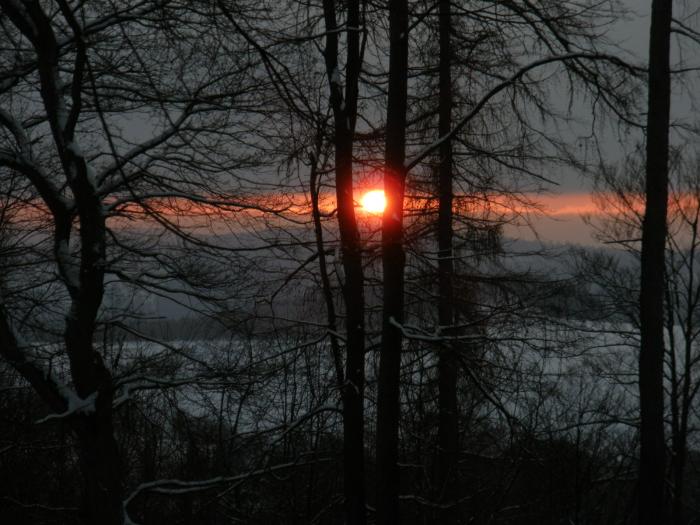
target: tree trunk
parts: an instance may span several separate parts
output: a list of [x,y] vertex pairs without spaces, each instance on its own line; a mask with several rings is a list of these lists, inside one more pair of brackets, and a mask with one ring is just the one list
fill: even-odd
[[640,453],[638,518],[640,525],[656,525],[666,522],[664,486],[665,462],[663,379],[664,340],[663,333],[664,323],[663,312],[668,181],[670,98],[670,32],[672,8],[671,0],[653,0],[650,36],[648,114],[646,144],[646,206],[642,229],[641,280],[640,302],[641,344],[639,361],[640,423]]
[[[674,402],[676,415],[673,427],[671,458],[671,472],[673,489],[670,508],[671,514],[671,524],[676,525],[682,525],[684,521],[684,499],[685,475],[687,459],[688,424],[694,394],[691,390],[692,380],[692,309],[687,314],[684,338],[684,365],[681,388],[681,393],[675,395],[680,396],[680,404],[678,399],[673,400]],[[688,290],[693,290],[693,278],[692,273],[689,277],[690,284]],[[671,352],[675,351],[672,346]]]
[[[452,505],[455,499],[455,473],[457,469],[458,457],[457,391],[457,364],[454,345],[448,341],[440,345],[438,357],[439,416],[438,425],[438,459],[434,484],[438,503]],[[438,181],[439,206],[438,213],[438,260],[439,290],[438,319],[442,334],[450,335],[455,322],[453,289],[454,281],[452,205],[453,197],[452,172],[453,168],[452,149],[452,140],[445,140],[440,147],[440,161]],[[439,44],[440,48],[439,69],[439,136],[446,136],[451,129],[452,90],[451,69],[452,52],[450,39],[451,25],[450,0],[439,0]],[[439,511],[438,522],[447,525],[455,523],[455,506],[448,506]]]
[[342,387],[344,488],[346,523],[353,525],[364,525],[366,521],[364,450],[364,392],[365,344],[364,279],[362,263],[362,245],[355,213],[355,204],[353,184],[353,140],[357,109],[357,96],[361,57],[359,40],[360,32],[359,0],[348,0],[347,5],[347,54],[344,94],[342,88],[338,66],[338,31],[335,0],[324,0],[324,16],[327,32],[326,37],[325,62],[331,90],[330,100],[334,118],[335,171],[338,218],[345,282],[341,284],[346,310],[346,330],[347,334],[345,369],[345,379]]
[[402,331],[395,325],[403,323],[405,254],[403,244],[403,202],[406,171],[404,166],[407,93],[408,47],[408,12],[406,0],[389,0],[390,47],[386,135],[384,186],[387,203],[382,220],[383,305],[381,351],[380,357],[377,404],[377,525],[392,525],[399,522],[399,474],[398,470],[399,386],[402,342]]
[[112,395],[101,395],[97,399],[95,413],[85,416],[78,416],[73,425],[79,444],[79,463],[82,475],[83,486],[81,519],[86,524],[124,525],[123,495],[121,483],[122,475],[120,457],[112,426]]
[[671,452],[672,454],[672,467],[671,471],[673,487],[671,503],[671,523],[674,525],[681,525],[684,523],[683,514],[683,499],[686,450],[685,441],[684,437],[680,434],[674,435]]

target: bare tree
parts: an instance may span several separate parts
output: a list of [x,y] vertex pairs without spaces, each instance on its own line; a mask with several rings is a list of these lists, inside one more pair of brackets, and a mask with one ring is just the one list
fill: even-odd
[[[133,0],[124,4],[0,0],[6,48],[0,51],[0,193],[0,269],[0,349],[12,387],[29,383],[50,407],[39,428],[69,428],[83,472],[83,514],[85,522],[166,521],[174,512],[189,520],[328,521],[367,522],[366,438],[376,414],[376,502],[378,523],[432,519],[447,523],[515,517],[545,498],[517,477],[519,467],[533,478],[541,474],[539,458],[559,477],[555,457],[567,457],[566,465],[599,467],[587,454],[585,421],[560,430],[553,421],[571,406],[532,356],[556,344],[539,332],[538,285],[516,289],[496,262],[483,273],[480,256],[497,243],[504,214],[491,213],[489,206],[519,207],[546,176],[547,161],[567,162],[568,145],[543,123],[566,122],[545,102],[549,77],[567,76],[574,94],[582,78],[596,105],[602,100],[624,117],[629,75],[639,71],[596,49],[596,11],[558,2],[481,3],[333,0],[310,2],[239,1],[195,2]],[[371,177],[384,182],[389,205],[381,218],[382,250],[361,230],[380,221],[357,213],[358,182]],[[155,297],[198,315],[192,320],[152,320]],[[568,507],[550,502],[539,513],[567,517]],[[458,278],[466,260],[474,261],[472,278]],[[433,477],[424,466],[435,459],[438,465]],[[490,292],[476,294],[476,279]],[[431,83],[437,71],[440,95]]]
[[670,44],[672,5],[670,0],[653,0],[650,27],[648,110],[646,128],[646,204],[642,229],[640,300],[640,327],[641,341],[639,361],[640,423],[640,458],[638,519],[640,524],[657,524],[666,521],[665,488],[665,465],[663,371],[664,341],[664,279],[668,182],[670,99]]
[[[389,70],[386,115],[386,165],[384,175],[387,204],[383,219],[382,256],[383,265],[382,342],[378,383],[377,456],[379,473],[377,495],[379,523],[394,523],[398,518],[398,456],[400,371],[402,346],[402,327],[406,317],[404,302],[405,251],[404,202],[407,174],[436,152],[444,153],[446,146],[476,122],[488,128],[488,118],[482,119],[490,104],[507,92],[515,119],[525,130],[529,130],[528,102],[533,102],[544,115],[550,115],[540,97],[543,83],[523,81],[536,77],[540,69],[549,71],[561,65],[571,80],[582,81],[583,88],[601,96],[615,111],[620,109],[619,103],[627,102],[621,90],[608,83],[609,79],[602,73],[609,65],[611,75],[624,79],[627,72],[633,70],[616,57],[596,51],[593,36],[584,29],[585,22],[567,14],[577,10],[572,6],[557,6],[556,17],[545,16],[541,10],[532,5],[522,6],[510,3],[494,9],[504,16],[493,20],[493,30],[499,32],[510,30],[519,34],[524,46],[517,57],[509,46],[504,44],[503,55],[494,60],[511,72],[490,77],[475,60],[474,75],[484,83],[473,82],[469,109],[439,130],[439,137],[420,148],[408,147],[406,126],[416,121],[406,119],[406,103],[408,99],[408,72],[398,71],[407,66],[408,43],[403,40],[414,35],[416,27],[432,14],[435,3],[426,12],[415,15],[409,30],[409,6],[402,3],[392,3],[389,7]],[[494,163],[501,163],[509,173],[523,173],[538,176],[532,165],[537,164],[537,154],[515,154],[518,161],[501,160],[494,154]],[[478,26],[489,25],[490,19],[468,9],[458,10],[460,16],[473,17]],[[480,153],[488,158],[489,145],[480,151],[476,145],[472,154]],[[575,41],[564,37],[569,30],[576,35]],[[551,140],[549,154],[560,145]],[[444,259],[440,272],[444,276],[447,268]],[[446,237],[442,236],[440,250],[444,250]],[[523,96],[523,107],[516,102]],[[441,198],[446,194],[442,186]],[[542,57],[541,49],[548,53]],[[517,62],[524,56],[524,63]],[[484,40],[492,42],[487,35]]]
[[360,20],[360,0],[348,1],[344,25],[346,44],[344,87],[340,71],[338,44],[340,27],[337,20],[336,0],[325,0],[323,4],[326,36],[326,45],[324,52],[326,71],[330,89],[330,106],[333,112],[334,127],[333,144],[335,151],[335,183],[340,241],[345,279],[342,285],[346,316],[345,374],[338,378],[341,383],[344,420],[343,429],[344,483],[346,523],[361,525],[366,523],[364,448],[365,327],[364,277],[362,255],[362,244],[355,211],[355,198],[353,168],[353,151],[358,102],[358,85],[362,61],[360,42],[363,29]]
[[389,71],[387,105],[384,186],[386,202],[382,223],[382,254],[383,286],[382,333],[377,396],[377,442],[376,446],[377,462],[377,524],[382,525],[399,523],[399,504],[400,482],[398,466],[399,384],[402,347],[402,334],[400,328],[404,314],[404,278],[405,256],[403,241],[403,204],[407,169],[404,165],[406,150],[406,121],[408,66],[408,2],[404,0],[390,0],[389,5]]
[[[21,207],[22,221],[14,221],[20,242],[13,258],[33,269],[34,276],[22,275],[21,266],[4,275],[0,303],[0,352],[42,398],[52,412],[44,421],[64,420],[74,434],[82,479],[82,520],[91,523],[123,523],[125,479],[115,431],[116,409],[128,401],[130,392],[151,388],[131,359],[113,355],[98,339],[105,327],[124,326],[141,314],[132,302],[114,313],[103,302],[109,289],[124,287],[173,298],[180,293],[191,295],[197,303],[226,301],[230,296],[220,271],[234,255],[198,233],[215,215],[225,222],[246,204],[234,196],[231,170],[256,164],[225,143],[239,139],[248,124],[220,108],[225,100],[249,103],[255,65],[239,57],[226,61],[214,55],[196,52],[199,38],[219,38],[207,28],[211,18],[173,3],[148,2],[119,5],[5,1],[1,3],[3,36],[11,46],[3,50],[3,71],[0,89],[0,125],[4,140],[0,153],[0,167],[24,181],[21,187],[3,184],[4,197]],[[197,63],[206,76],[187,73]],[[259,200],[252,207],[266,208]],[[132,139],[142,132],[147,138]],[[139,220],[136,230],[128,225]]]
[[[673,523],[684,523],[686,511],[689,448],[693,442],[694,415],[691,408],[699,387],[696,367],[698,359],[697,351],[698,287],[697,275],[698,225],[698,176],[696,160],[682,158],[682,149],[677,149],[669,164],[669,189],[664,279],[664,366],[665,426],[669,439],[665,440],[670,451],[665,477],[670,481],[670,518]],[[614,306],[607,310],[620,321],[632,326],[635,333],[639,333],[641,316],[640,306],[635,297],[639,290],[639,281],[635,282],[640,260],[640,234],[643,222],[644,166],[643,161],[637,157],[627,160],[624,172],[607,169],[601,171],[597,195],[598,205],[604,217],[601,221],[590,218],[599,238],[605,242],[620,246],[629,256],[621,261],[598,265],[597,276],[593,279]]]
[[[456,484],[454,473],[457,469],[459,444],[457,382],[458,368],[454,345],[448,343],[439,349],[438,360],[439,408],[438,439],[438,455],[435,484],[438,495],[438,501],[443,501],[447,506],[440,519],[444,524],[456,523],[456,510],[454,506],[454,499]],[[453,174],[452,143],[449,139],[441,145],[438,184],[439,189],[438,220],[438,272],[439,276],[438,309],[438,321],[440,326],[448,327],[456,325],[454,313],[454,260],[455,252],[453,244]],[[439,137],[449,133],[452,127],[451,115],[453,106],[452,87],[452,62],[453,58],[451,36],[453,30],[451,14],[451,1],[441,0],[439,4],[439,45],[440,51],[439,76]]]

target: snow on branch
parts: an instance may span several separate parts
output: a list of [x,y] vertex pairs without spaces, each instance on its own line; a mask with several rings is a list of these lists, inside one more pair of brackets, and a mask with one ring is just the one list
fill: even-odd
[[79,414],[87,415],[95,412],[95,404],[98,393],[94,392],[90,394],[85,398],[81,398],[78,394],[71,389],[65,387],[61,389],[63,396],[66,400],[68,406],[66,410],[60,413],[51,414],[34,422],[40,424],[55,419],[59,419],[68,417],[72,415]]
[[406,324],[402,324],[396,321],[394,317],[390,317],[389,322],[390,324],[400,330],[404,338],[412,340],[417,340],[437,343],[446,341],[467,340],[483,340],[484,336],[480,334],[472,334],[453,336],[449,336],[441,335],[437,332],[432,333],[415,326]]
[[167,495],[179,495],[207,490],[222,485],[241,483],[255,477],[259,477],[268,474],[272,474],[292,468],[308,466],[332,461],[332,458],[318,458],[311,461],[302,462],[295,461],[255,470],[233,476],[222,476],[201,480],[187,481],[176,479],[162,479],[140,484],[124,501],[125,512],[133,500],[141,494],[147,492],[154,492]]

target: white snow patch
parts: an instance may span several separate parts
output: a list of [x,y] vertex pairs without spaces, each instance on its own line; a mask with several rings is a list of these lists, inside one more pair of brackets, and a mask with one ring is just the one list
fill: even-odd
[[65,129],[67,125],[67,112],[62,103],[57,110],[57,121],[59,126],[61,130],[65,130]]
[[84,157],[84,155],[82,150],[77,142],[69,142],[66,146],[67,150],[72,152],[75,156],[80,157]]
[[90,394],[85,398],[81,398],[74,390],[63,385],[60,389],[62,395],[66,401],[68,406],[64,412],[55,414],[51,414],[36,421],[37,424],[45,422],[53,419],[57,419],[69,416],[75,414],[89,415],[94,413],[96,409],[95,404],[97,397],[97,391]]
[[64,240],[57,243],[56,255],[58,263],[66,280],[68,285],[74,288],[79,287],[79,275],[77,267],[73,261],[70,252],[68,241]]
[[330,79],[330,82],[333,84],[340,85],[340,74],[338,69],[337,66],[333,69]]

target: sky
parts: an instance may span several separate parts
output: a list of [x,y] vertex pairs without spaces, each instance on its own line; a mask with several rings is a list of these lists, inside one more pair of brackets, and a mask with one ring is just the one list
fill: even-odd
[[[551,188],[552,195],[538,198],[550,212],[548,217],[535,217],[532,222],[541,240],[555,242],[572,242],[589,245],[600,245],[593,237],[590,229],[581,218],[582,213],[594,215],[602,213],[593,203],[589,193],[593,185],[592,180],[583,178],[578,174],[572,171],[559,174],[557,186]],[[626,0],[622,2],[629,11],[629,15],[618,20],[608,31],[607,37],[620,45],[623,49],[617,53],[630,60],[645,65],[648,54],[649,18],[650,0]],[[672,94],[672,121],[677,124],[696,125],[698,110],[692,93],[698,90],[694,79],[685,74],[680,82],[676,76]],[[699,45],[682,36],[674,35],[672,42],[673,61],[677,66],[688,67],[698,66],[695,58],[700,50]],[[608,133],[603,132],[602,140],[606,161],[620,164],[625,161],[623,148],[611,125]],[[674,17],[691,27],[698,27],[698,14],[694,6],[676,2]],[[528,227],[506,229],[506,235],[531,240],[536,237]],[[680,125],[671,134],[672,143],[685,145],[685,151],[692,151],[687,139],[684,135]]]
[[592,200],[590,193],[581,191],[577,193],[569,192],[537,197],[537,199],[543,206],[543,213],[530,217],[531,225],[523,223],[516,225],[510,225],[505,228],[504,234],[509,237],[525,240],[540,240],[544,242],[561,243],[573,243],[596,246],[600,243],[593,238],[593,233],[588,225],[582,220],[584,215],[596,216],[601,213]]
[[[525,240],[533,240],[537,238],[543,241],[559,243],[570,242],[589,245],[598,245],[590,229],[581,218],[582,214],[595,214],[599,213],[590,196],[593,183],[573,170],[558,169],[557,173],[552,176],[545,172],[546,177],[556,180],[557,185],[548,188],[550,193],[537,197],[537,201],[541,204],[546,213],[530,217],[530,224],[506,227],[506,235]],[[646,61],[649,26],[649,0],[624,0],[624,5],[629,11],[628,16],[620,19],[608,29],[607,38],[619,44],[623,49],[615,52],[630,60],[642,64]],[[624,157],[620,139],[614,129],[614,122],[608,126],[601,128],[603,147],[607,162],[620,162]],[[680,114],[687,113],[688,105],[677,95],[674,105]],[[126,124],[131,133],[137,133],[140,126]],[[147,137],[153,131],[142,125],[141,130]]]
[[[573,243],[591,246],[600,246],[591,229],[583,220],[584,215],[594,216],[602,214],[591,198],[592,181],[585,179],[576,172],[561,170],[555,174],[558,185],[549,188],[550,193],[535,197],[541,205],[544,213],[530,216],[529,224],[522,222],[518,225],[508,225],[504,232],[507,237],[527,241],[538,240],[548,243]],[[608,38],[620,44],[625,50],[626,58],[642,63],[646,61],[649,26],[648,8],[649,0],[626,0],[626,4],[633,12],[625,19],[621,19],[608,30]],[[603,141],[606,155],[609,161],[620,161],[623,157],[621,146],[611,124],[609,134]],[[165,312],[167,308],[174,309],[171,315],[182,315],[182,308],[167,305],[162,301],[156,299],[159,304],[154,307],[158,311]],[[152,129],[142,129],[146,138],[151,134]]]

